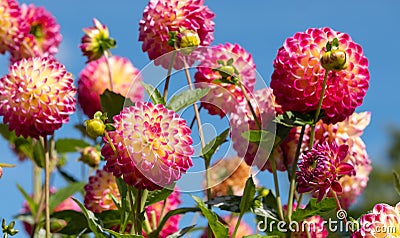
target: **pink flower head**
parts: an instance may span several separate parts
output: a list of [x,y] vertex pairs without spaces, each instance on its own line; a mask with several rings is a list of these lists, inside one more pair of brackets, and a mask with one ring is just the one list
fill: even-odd
[[302,32],[298,32],[292,37],[287,38],[284,44],[278,51],[277,57],[274,61],[274,70],[271,82],[271,87],[273,90],[278,104],[282,105],[283,111],[294,111],[306,113],[316,110],[320,98],[325,70],[321,65],[320,59],[325,50],[326,43],[331,41],[336,37],[339,42],[339,48],[345,51],[348,62],[347,68],[339,71],[330,71],[328,77],[322,108],[325,113],[324,122],[333,124],[342,121],[353,113],[356,107],[361,105],[369,85],[369,81],[370,77],[368,69],[368,62],[363,53],[361,46],[356,43],[345,33],[337,32],[329,28],[322,28],[318,29],[312,28]]
[[[142,51],[147,52],[150,59],[155,61],[156,66],[161,64],[164,68],[168,68],[171,57],[160,57],[174,50],[174,48],[168,44],[169,36],[171,32],[179,33],[181,29],[196,31],[200,39],[200,46],[209,46],[213,40],[214,23],[212,20],[214,17],[214,13],[210,11],[208,7],[203,5],[205,0],[150,0],[143,13],[143,16],[139,24],[139,41],[143,42]],[[183,64],[180,54],[175,59],[174,68],[178,69],[182,68]]]
[[[146,207],[146,214],[150,221],[150,225],[156,227],[161,220],[169,211],[177,209],[181,203],[180,192],[177,190],[175,190],[167,197],[165,205],[163,201],[158,202]],[[180,215],[175,215],[170,217],[167,222],[163,227],[159,235],[160,238],[164,238],[178,231],[179,227],[178,226],[179,221],[181,217]],[[153,224],[151,218],[155,215],[155,220],[157,224]],[[147,236],[145,233],[144,235],[146,238]]]
[[400,201],[395,207],[385,204],[376,204],[371,212],[362,216],[359,221],[360,229],[355,232],[352,237],[354,238],[369,237],[379,238],[388,237],[400,237]]
[[23,40],[16,49],[11,51],[11,62],[15,62],[23,58],[27,58],[31,57],[40,56],[44,57],[45,56],[49,57],[55,55],[58,51],[58,47],[62,39],[62,35],[60,33],[60,25],[56,21],[55,17],[43,7],[38,7],[32,4],[28,5],[24,4],[21,7],[21,17],[28,26],[28,27]]
[[117,184],[114,177],[112,173],[107,172],[103,170],[97,170],[95,175],[89,177],[88,185],[87,183],[84,188],[85,190],[85,194],[84,201],[85,207],[94,212],[99,213],[108,210],[117,210],[116,206],[112,199],[112,195],[119,201],[120,196]]
[[[264,145],[261,146],[257,143],[247,141],[242,135],[246,131],[259,129],[253,117],[248,105],[246,104],[236,107],[237,111],[232,113],[230,117],[230,123],[232,130],[231,135],[233,146],[239,157],[244,158],[245,162],[250,166],[255,165],[262,170],[265,170],[268,163],[267,160],[272,149],[272,144]],[[263,130],[267,130],[272,121],[275,117],[275,114],[272,91],[270,88],[265,88],[254,92],[251,102],[255,110]]]
[[3,54],[8,50],[10,51],[14,50],[16,45],[23,39],[25,32],[30,28],[23,21],[21,17],[21,10],[16,0],[2,0],[0,3],[0,53]]
[[85,34],[81,39],[81,45],[79,46],[84,56],[88,58],[87,62],[89,62],[101,58],[104,54],[108,50],[115,47],[116,43],[114,39],[109,37],[109,32],[107,26],[103,24],[94,17],[93,22],[94,26],[82,29]]
[[[214,46],[208,49],[204,55],[202,55],[203,58],[197,67],[198,72],[195,75],[195,86],[199,88],[210,88],[210,92],[205,96],[202,99],[201,105],[212,115],[220,115],[222,117],[227,113],[234,112],[237,104],[245,104],[245,98],[241,88],[237,85],[216,81],[223,79],[220,72],[221,70],[223,75],[230,68],[234,68],[238,71],[238,75],[232,75],[231,77],[235,76],[239,77],[241,82],[249,94],[253,91],[256,78],[256,69],[252,56],[239,45],[227,43],[223,45]],[[232,61],[229,66],[223,66],[222,64],[227,65],[228,61]],[[220,71],[216,70],[220,68]]]
[[106,169],[118,177],[123,176],[124,181],[128,184],[140,189],[144,189],[153,190],[170,185],[181,177],[192,165],[191,157],[194,152],[192,145],[193,142],[190,136],[191,132],[184,119],[180,118],[175,112],[166,108],[162,104],[154,105],[149,102],[137,102],[135,106],[125,108],[114,118],[116,131],[107,132],[118,153],[115,153],[107,140],[105,140],[105,145],[102,150],[102,154],[107,162]]
[[299,171],[296,172],[298,185],[298,193],[313,192],[318,194],[318,201],[321,201],[326,194],[332,189],[334,192],[341,193],[343,190],[341,185],[338,181],[342,175],[352,175],[355,173],[353,165],[343,162],[348,153],[348,146],[344,144],[339,146],[335,143],[330,143],[326,142],[322,144],[319,144],[309,151],[303,154],[299,163]]
[[24,59],[11,65],[8,74],[0,79],[0,115],[3,116],[3,122],[8,125],[10,130],[14,130],[17,136],[21,135],[25,137],[31,136],[32,138],[36,138],[53,134],[55,130],[59,129],[63,124],[69,121],[69,115],[75,111],[75,106],[76,102],[74,97],[76,92],[73,82],[72,75],[68,72],[62,64],[53,59],[37,57],[33,58]]
[[[94,113],[101,110],[100,96],[106,89],[110,89],[109,76],[109,70],[105,58],[101,58],[97,60],[89,62],[79,74],[78,87],[78,101],[83,111],[89,118],[93,118]],[[118,93],[125,97],[129,98],[133,102],[142,101],[144,96],[144,90],[141,84],[142,79],[139,70],[133,66],[129,59],[118,56],[111,56],[109,61],[113,83],[114,92]]]

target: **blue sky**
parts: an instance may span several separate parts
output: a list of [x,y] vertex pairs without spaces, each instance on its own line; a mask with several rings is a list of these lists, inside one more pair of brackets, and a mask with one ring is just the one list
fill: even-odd
[[[370,87],[363,104],[356,111],[372,111],[372,120],[363,137],[373,164],[381,164],[386,156],[385,152],[389,144],[388,135],[390,126],[400,127],[399,96],[400,81],[396,70],[399,69],[400,59],[398,51],[400,14],[400,2],[395,0],[387,1],[346,1],[342,0],[334,1],[260,1],[206,1],[206,5],[216,14],[215,21],[214,45],[227,42],[238,43],[252,54],[259,73],[268,85],[272,71],[272,62],[278,49],[286,38],[292,36],[295,32],[307,30],[307,28],[328,26],[338,31],[346,32],[363,47],[365,54],[369,61],[369,68],[371,76]],[[38,0],[34,1],[20,1],[20,3],[32,3],[45,7],[54,15],[61,26],[63,40],[57,57],[76,77],[84,66],[85,59],[78,48],[82,34],[82,28],[92,25],[92,18],[95,17],[108,26],[111,34],[117,41],[117,48],[113,50],[113,54],[129,58],[137,68],[141,69],[149,63],[148,57],[141,49],[141,44],[138,40],[138,24],[147,1],[142,0],[132,1],[125,0],[115,1],[74,0],[66,1]],[[0,182],[0,191],[2,203],[0,207],[0,216],[10,220],[20,209],[23,199],[15,185],[20,184],[29,191],[31,186],[31,167],[29,163],[18,164],[17,168],[4,170],[4,175]],[[57,132],[57,137],[78,136],[70,126],[82,121],[84,117],[75,114],[69,123]],[[0,149],[3,153],[1,162],[15,163],[16,159],[10,152],[7,144],[0,140]],[[8,61],[6,56],[0,56],[0,75],[7,73]],[[75,165],[75,156],[70,161],[70,167],[78,171]],[[262,175],[260,180],[271,181],[271,175]],[[55,177],[56,184],[63,184],[60,177]]]

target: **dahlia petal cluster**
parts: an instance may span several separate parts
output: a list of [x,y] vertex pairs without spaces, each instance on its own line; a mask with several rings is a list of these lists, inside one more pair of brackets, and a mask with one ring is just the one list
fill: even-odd
[[400,237],[400,202],[395,206],[391,206],[387,204],[376,204],[371,212],[362,216],[359,221],[360,229],[353,233],[353,238],[370,237],[378,238],[389,237]]
[[[244,158],[245,162],[250,166],[255,165],[261,170],[265,170],[268,163],[267,160],[272,149],[272,144],[264,144],[261,146],[257,143],[250,142],[243,138],[242,134],[247,131],[252,130],[257,130],[259,129],[253,117],[247,104],[242,105],[244,106],[238,106],[236,112],[233,112],[230,116],[230,124],[232,129],[231,134],[232,141],[234,150],[236,151],[239,157]],[[251,102],[260,122],[262,129],[267,130],[272,121],[275,117],[274,99],[270,88],[265,88],[260,90],[255,91],[252,96]],[[285,168],[278,168],[283,170]]]
[[234,157],[232,158],[227,158],[217,161],[211,166],[210,171],[210,178],[209,183],[211,190],[212,197],[231,195],[242,196],[244,190],[247,178],[252,175],[252,169],[243,160],[238,157]]
[[11,51],[15,49],[15,46],[19,44],[19,43],[23,38],[26,31],[30,29],[24,22],[21,16],[21,10],[16,0],[2,0],[0,3],[0,53],[3,54],[7,51]]
[[[176,210],[181,203],[181,196],[179,190],[175,190],[167,197],[165,205],[163,201],[158,202],[146,207],[146,214],[149,219],[150,224],[153,228],[156,227],[165,214],[172,210]],[[165,238],[174,233],[177,232],[179,228],[178,224],[181,217],[180,215],[175,215],[170,217],[159,234],[159,238]],[[153,224],[151,218],[155,215],[155,220],[157,224]],[[142,234],[146,237],[148,235]]]
[[297,189],[299,193],[314,192],[317,196],[320,202],[331,190],[336,193],[340,193],[344,190],[338,181],[342,175],[354,175],[355,171],[353,165],[343,162],[348,153],[348,146],[344,144],[339,146],[335,143],[330,143],[326,142],[318,145],[302,155],[299,164],[299,171],[296,172],[298,185]]
[[202,55],[202,59],[197,67],[197,71],[194,77],[195,79],[195,86],[198,88],[210,88],[209,93],[201,99],[201,105],[212,115],[218,115],[222,118],[227,114],[234,112],[237,104],[245,104],[245,98],[241,88],[237,85],[217,81],[222,79],[221,72],[216,69],[222,67],[221,62],[225,64],[230,60],[232,61],[231,67],[234,67],[238,72],[238,76],[242,84],[248,93],[253,92],[255,81],[256,83],[256,68],[252,56],[239,45],[227,43],[224,45],[220,44],[220,45],[211,47]]
[[[150,59],[155,61],[156,66],[161,64],[164,68],[168,68],[170,63],[170,57],[160,57],[174,50],[174,47],[170,46],[168,43],[170,33],[174,32],[179,33],[181,29],[191,30],[197,33],[200,39],[200,46],[209,46],[213,40],[214,24],[213,20],[214,14],[208,7],[204,5],[204,0],[150,0],[143,13],[143,16],[139,24],[139,41],[143,42],[142,48],[143,52],[147,52]],[[183,61],[178,52],[178,57],[175,58],[174,67],[175,69],[179,69],[183,67]]]
[[[93,116],[97,111],[101,111],[100,95],[107,89],[110,89],[109,71],[105,57],[89,62],[79,74],[78,87],[78,101],[83,111],[89,118],[93,118]],[[142,79],[140,75],[140,71],[126,58],[118,56],[111,56],[109,59],[114,92],[120,94],[125,97],[130,99],[133,102],[142,101],[144,96],[144,90],[141,84]]]
[[58,47],[62,39],[62,35],[60,33],[60,26],[57,22],[54,16],[43,7],[38,7],[32,4],[28,5],[24,4],[21,7],[21,17],[28,26],[27,30],[24,34],[23,40],[17,45],[16,49],[10,51],[11,55],[11,62],[15,62],[23,58],[39,56],[45,56],[50,57],[54,55],[58,52]]
[[109,31],[106,25],[103,24],[95,18],[93,20],[93,26],[89,27],[83,29],[84,35],[81,39],[81,44],[79,47],[84,55],[88,58],[87,62],[89,62],[101,58],[107,50],[115,47],[116,43],[114,39],[109,37]]
[[134,186],[139,189],[155,190],[169,185],[181,178],[182,174],[186,172],[192,165],[191,157],[194,152],[192,145],[191,130],[187,125],[185,120],[181,118],[173,111],[166,108],[162,104],[154,105],[149,102],[137,102],[135,106],[128,107],[123,109],[120,114],[114,117],[114,125],[117,130],[107,132],[111,140],[116,149],[114,153],[109,141],[105,139],[105,144],[102,150],[102,154],[107,162],[106,165],[106,170],[113,173],[117,178],[123,176],[124,181],[129,185]]
[[367,59],[364,55],[361,46],[353,41],[348,34],[335,31],[329,28],[311,28],[303,32],[298,32],[292,37],[286,39],[283,46],[279,49],[274,64],[274,71],[272,75],[271,86],[276,97],[277,103],[281,105],[284,111],[294,111],[308,113],[317,109],[322,87],[325,70],[320,63],[320,59],[325,50],[325,46],[328,41],[331,42],[334,38],[338,38],[340,50],[344,50],[348,60],[348,64],[347,68],[339,71],[329,71],[324,98],[322,105],[322,109],[325,113],[324,122],[328,124],[342,121],[353,113],[356,107],[361,105],[369,85],[370,78]]
[[75,106],[76,102],[74,97],[76,92],[73,82],[72,75],[66,71],[65,67],[54,59],[37,57],[33,58],[23,59],[10,66],[9,73],[0,79],[0,115],[3,116],[3,122],[8,125],[10,130],[14,130],[17,136],[21,135],[27,137],[37,138],[41,136],[51,135],[65,123],[69,121],[69,115],[75,111]]
[[[245,221],[241,220],[235,237],[244,237],[250,235],[254,233],[253,230],[250,225],[248,225]],[[223,219],[227,224],[229,229],[228,232],[230,238],[233,235],[238,218],[236,217],[224,216]],[[202,232],[201,238],[207,238],[208,236],[208,228],[206,228],[203,233]],[[213,233],[211,237],[213,238],[215,237]]]
[[[324,238],[328,236],[328,231],[325,226],[325,222],[323,218],[320,216],[316,215],[307,218],[302,221],[298,223],[297,228],[296,226],[292,227],[297,230],[291,233],[291,237],[298,238],[308,238],[307,232],[307,230],[311,238]],[[293,210],[294,212],[297,208],[297,204],[295,202],[293,205]],[[286,215],[287,209],[287,205],[284,205],[283,208]],[[299,208],[303,209],[306,207],[302,204]]]
[[99,213],[108,210],[117,210],[117,207],[113,201],[111,196],[114,196],[118,201],[120,198],[120,196],[117,184],[116,183],[115,178],[112,173],[110,173],[104,170],[97,170],[95,175],[89,177],[88,183],[84,186],[85,194],[84,201],[85,207],[94,212]]

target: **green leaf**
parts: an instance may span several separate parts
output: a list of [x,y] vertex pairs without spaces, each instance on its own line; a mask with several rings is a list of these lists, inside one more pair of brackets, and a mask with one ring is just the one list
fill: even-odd
[[165,215],[159,223],[157,229],[149,234],[148,235],[149,238],[158,238],[160,232],[169,218],[175,215],[184,214],[190,212],[199,212],[201,211],[200,208],[194,207],[190,207],[188,208],[180,208],[173,210],[170,211],[166,214]]
[[246,212],[250,210],[251,206],[252,206],[256,191],[254,182],[252,177],[249,177],[246,182],[244,192],[243,190],[243,195],[241,200],[239,208],[240,208],[240,214],[241,216]]
[[275,210],[275,211],[278,210],[277,207],[277,201],[274,195],[270,189],[267,189],[262,187],[258,189],[258,197],[259,195],[262,199],[262,204],[263,202],[264,206],[269,207]]
[[[44,168],[44,164],[45,159],[44,154],[44,149],[41,143],[40,142],[36,142],[33,146],[33,158],[32,158],[35,162],[40,168]],[[27,154],[29,152],[27,151],[26,151]],[[28,150],[28,148],[26,149]],[[25,153],[25,149],[24,152]]]
[[212,157],[220,146],[221,145],[226,142],[230,131],[230,127],[223,131],[223,132],[206,144],[204,148],[202,148],[201,153],[201,157],[208,161],[211,160]]
[[106,236],[103,232],[104,229],[102,227],[99,223],[99,221],[92,211],[86,209],[84,205],[78,200],[74,198],[72,198],[78,205],[81,209],[82,212],[86,219],[88,223],[89,228],[94,234],[96,238],[106,238]]
[[203,97],[208,93],[210,89],[208,88],[199,88],[197,89],[184,91],[177,95],[175,95],[171,98],[166,107],[176,112],[177,112],[191,105]]
[[86,183],[80,182],[75,182],[77,183],[72,183],[68,185],[68,186],[58,190],[58,191],[51,195],[50,200],[50,211],[52,211],[62,202],[80,190],[82,190],[85,184]]
[[246,236],[242,237],[244,238],[279,238],[279,236],[275,235],[270,236],[257,234],[254,234]]
[[148,194],[147,199],[145,205],[146,206],[148,206],[152,204],[156,203],[165,199],[173,192],[173,188],[163,188],[162,190],[158,190],[150,191]]
[[252,142],[256,143],[261,142],[264,144],[269,143],[273,143],[275,138],[275,134],[265,130],[250,130],[242,133],[242,137],[246,139],[250,142]]
[[298,208],[294,211],[292,216],[292,220],[297,221],[301,221],[315,215],[319,215],[322,216],[326,213],[331,211],[336,208],[336,203],[334,199],[335,198],[325,198],[319,202],[318,203],[316,198],[312,198],[305,208],[303,209]]
[[71,210],[64,210],[62,211],[53,213],[51,216],[53,218],[62,219],[66,221],[68,225],[61,230],[56,233],[58,233],[68,235],[75,235],[79,234],[86,229],[86,232],[90,232],[87,220],[83,213]]
[[130,106],[135,104],[129,99],[124,97],[120,94],[115,93],[107,89],[100,96],[100,98],[101,106],[104,113],[105,111],[112,122],[112,118],[116,115],[118,115],[125,105],[126,106]]
[[96,217],[100,219],[104,228],[110,228],[114,226],[120,225],[121,223],[120,214],[121,216],[120,211],[116,210],[107,210],[100,213],[96,213]]
[[151,100],[154,104],[161,104],[165,105],[165,103],[164,99],[159,91],[150,84],[145,84],[147,83],[142,82],[142,85],[149,96]]
[[64,170],[63,168],[59,167],[58,166],[57,170],[64,179],[69,183],[73,183],[78,182],[78,180],[72,176],[72,175],[65,171]]
[[275,117],[274,122],[284,125],[288,127],[294,127],[299,126],[310,125],[314,123],[314,112],[306,114],[296,112],[288,111],[283,114],[281,114]]
[[21,193],[27,202],[28,204],[28,206],[33,216],[35,216],[38,208],[38,206],[34,201],[32,197],[18,184],[17,183],[17,187],[18,189]]
[[228,60],[226,65],[232,65],[232,64],[234,60],[235,59],[231,58]]
[[112,235],[117,238],[143,238],[143,236],[142,235],[126,234],[121,234],[112,230],[108,229],[103,229],[108,232]]
[[400,195],[400,175],[395,171],[393,171],[394,179],[394,185],[396,190],[399,195]]
[[240,202],[242,198],[241,196],[230,195],[224,196],[215,197],[205,203],[219,208],[222,210],[230,211],[235,213],[239,213],[240,211]]
[[10,140],[11,133],[8,128],[8,125],[4,124],[0,124],[0,133],[3,137],[5,139],[8,141]]
[[83,140],[79,139],[68,138],[64,138],[62,139],[58,139],[55,143],[55,147],[57,152],[59,153],[63,153],[76,152],[77,150],[77,148],[83,148],[89,146],[90,146],[90,144]]
[[215,213],[206,207],[206,205],[202,199],[198,197],[194,196],[191,197],[195,200],[195,201],[197,205],[201,210],[203,214],[208,221],[208,223],[215,237],[221,238],[225,237],[229,237],[228,232],[228,228],[225,226],[220,222],[219,223],[218,217]]
[[167,236],[167,238],[177,238],[182,237],[187,233],[193,229],[196,225],[193,225],[189,226],[179,230],[176,232],[172,234]]

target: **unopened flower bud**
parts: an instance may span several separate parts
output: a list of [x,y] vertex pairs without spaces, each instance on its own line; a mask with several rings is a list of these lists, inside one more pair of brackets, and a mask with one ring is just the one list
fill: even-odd
[[51,233],[56,233],[60,231],[65,227],[67,226],[67,222],[65,220],[53,218],[50,221],[50,229]]
[[348,64],[346,52],[343,50],[332,50],[330,51],[325,52],[322,56],[320,61],[323,68],[327,70],[335,70],[337,71],[342,70],[347,68]]
[[97,168],[100,162],[100,152],[94,148],[89,146],[84,148],[80,151],[81,153],[81,157],[77,160],[81,161],[86,164],[93,168]]
[[181,49],[181,53],[185,54],[183,55],[188,55],[192,53],[195,48],[200,45],[201,42],[199,36],[196,31],[190,30],[182,30],[176,37],[176,47],[179,49]]
[[0,178],[1,178],[3,174],[3,170],[1,166],[0,168]]
[[99,136],[103,136],[104,135],[106,126],[105,125],[103,121],[99,119],[90,119],[85,121],[86,130],[89,136],[96,138]]

